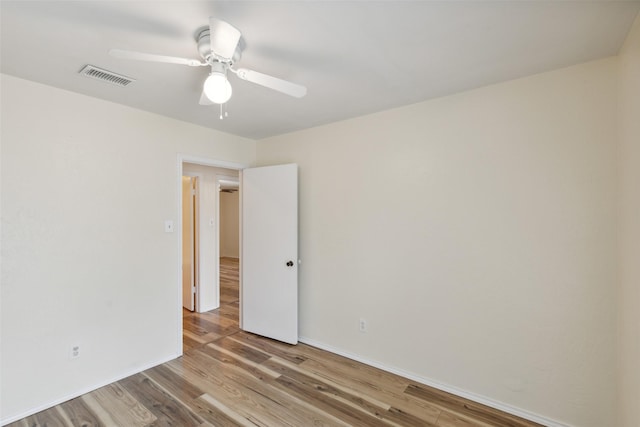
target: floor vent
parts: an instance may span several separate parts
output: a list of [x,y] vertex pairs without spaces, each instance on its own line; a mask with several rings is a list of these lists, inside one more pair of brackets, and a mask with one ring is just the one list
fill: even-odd
[[119,86],[124,87],[136,80],[122,75],[90,65],[86,65],[79,73],[87,77],[99,80]]

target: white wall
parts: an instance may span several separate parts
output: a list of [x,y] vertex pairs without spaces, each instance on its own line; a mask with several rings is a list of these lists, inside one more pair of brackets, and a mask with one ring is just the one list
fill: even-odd
[[[3,423],[157,363],[176,357],[181,349],[180,284],[179,233],[164,233],[164,220],[171,219],[179,224],[178,153],[251,165],[255,157],[255,142],[141,111],[8,76],[2,75],[1,111],[2,241],[1,334],[2,338],[1,417]],[[80,344],[81,358],[70,360],[70,346]]]
[[220,256],[224,257],[239,258],[239,192],[230,193],[220,192]]
[[[616,233],[616,57],[282,136],[258,142],[258,165],[294,162],[300,164],[300,329],[304,339],[419,377],[554,420],[580,426],[609,426],[615,415]],[[360,316],[368,320],[368,333],[357,331]]]
[[[219,258],[215,224],[219,223],[217,206],[218,198],[217,178],[222,177],[238,177],[240,173],[236,170],[187,163],[183,164],[183,173],[200,177],[199,186],[199,197],[198,218],[200,223],[199,230],[199,257],[200,261],[199,268],[199,298],[196,309],[199,313],[217,308],[219,304],[218,280],[219,276]],[[209,225],[212,219],[214,226]]]
[[619,133],[620,145],[619,153],[620,171],[620,252],[621,256],[620,273],[618,336],[619,347],[618,396],[620,418],[619,427],[640,427],[640,17],[638,17],[625,43],[620,55],[619,105],[620,129]]

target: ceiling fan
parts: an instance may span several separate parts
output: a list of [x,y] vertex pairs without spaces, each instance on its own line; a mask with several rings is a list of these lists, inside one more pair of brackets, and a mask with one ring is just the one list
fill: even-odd
[[202,60],[152,54],[118,49],[110,49],[109,54],[114,57],[128,59],[185,65],[194,67],[211,66],[211,71],[204,83],[203,90],[199,103],[203,105],[224,104],[229,100],[232,94],[232,88],[227,78],[229,71],[241,79],[263,86],[294,97],[300,98],[305,96],[307,91],[306,87],[255,71],[242,68],[233,68],[240,59],[244,45],[241,41],[241,31],[224,21],[209,17],[209,28],[203,28],[196,37],[198,51]]

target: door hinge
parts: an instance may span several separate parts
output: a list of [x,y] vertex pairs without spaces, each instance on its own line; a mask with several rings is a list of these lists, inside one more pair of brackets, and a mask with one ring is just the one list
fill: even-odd
[[196,195],[196,191],[197,190],[193,189],[192,188],[191,193],[194,197]]
[[194,285],[192,288],[192,293],[195,294],[196,292],[196,288]]

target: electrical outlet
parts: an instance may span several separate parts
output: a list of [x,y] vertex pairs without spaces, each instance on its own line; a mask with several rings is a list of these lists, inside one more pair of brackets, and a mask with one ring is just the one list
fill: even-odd
[[76,344],[71,346],[70,354],[70,358],[73,359],[79,358],[80,356],[80,346]]
[[365,333],[367,330],[367,322],[364,318],[360,318],[359,323],[359,330],[361,333]]

